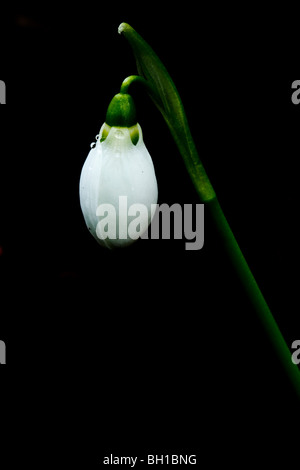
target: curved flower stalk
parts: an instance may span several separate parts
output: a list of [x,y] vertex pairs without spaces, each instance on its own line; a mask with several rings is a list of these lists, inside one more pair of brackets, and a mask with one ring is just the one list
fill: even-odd
[[249,267],[238,244],[220,205],[219,201],[202,164],[193,141],[181,99],[175,86],[165,67],[148,43],[128,24],[122,23],[118,30],[128,41],[135,55],[139,76],[128,77],[123,83],[122,89],[125,93],[133,81],[144,83],[146,89],[154,103],[160,111],[170,130],[200,199],[211,214],[224,247],[237,272],[242,285],[259,317],[269,339],[295,389],[300,398],[300,374],[297,366],[291,362],[291,353]]
[[[135,114],[132,108],[131,96],[129,109],[127,102],[129,98],[116,96],[108,109],[106,121],[102,126],[96,141],[90,151],[82,169],[80,180],[80,204],[87,227],[96,240],[102,245],[110,248],[127,246],[134,242],[147,228],[154,214],[153,208],[157,204],[158,191],[155,173],[151,157],[144,143],[141,127],[138,123],[131,125],[135,120]],[[117,123],[126,125],[113,125]]]

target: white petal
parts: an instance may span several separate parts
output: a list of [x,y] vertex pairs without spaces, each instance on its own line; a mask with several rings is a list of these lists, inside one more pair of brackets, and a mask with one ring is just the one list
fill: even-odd
[[98,218],[96,215],[96,207],[100,204],[99,197],[99,186],[102,161],[102,149],[99,139],[94,147],[91,149],[83,166],[80,178],[80,204],[87,227],[96,240],[100,243],[96,233],[96,227],[98,222]]
[[156,204],[158,194],[156,177],[151,157],[144,144],[141,129],[138,124],[140,138],[136,146],[131,141],[130,134],[127,128],[112,127],[106,140],[102,144],[98,141],[95,147],[91,150],[83,167],[80,182],[80,196],[81,206],[86,223],[92,234],[100,244],[104,244],[109,247],[126,245],[134,242],[128,235],[126,240],[120,239],[100,240],[97,235],[96,229],[99,218],[96,214],[97,209],[100,204],[110,204],[114,206],[118,217],[117,222],[117,235],[119,226],[127,219],[127,227],[132,219],[125,211],[119,212],[119,196],[127,196],[127,209],[134,204],[142,204],[148,208],[148,218],[141,224],[143,232],[151,221],[151,204]]

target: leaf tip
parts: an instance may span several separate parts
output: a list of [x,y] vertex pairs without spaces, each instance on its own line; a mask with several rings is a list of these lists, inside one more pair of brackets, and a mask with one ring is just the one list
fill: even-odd
[[120,24],[118,28],[118,33],[121,34],[122,34],[124,30],[128,28],[129,25],[128,24],[123,22],[123,23]]

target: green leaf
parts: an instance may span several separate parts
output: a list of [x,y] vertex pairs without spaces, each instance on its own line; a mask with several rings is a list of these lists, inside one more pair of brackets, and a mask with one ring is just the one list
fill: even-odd
[[215,193],[202,164],[195,146],[189,127],[182,102],[176,87],[167,70],[156,54],[146,41],[128,24],[122,23],[119,27],[119,33],[124,35],[131,46],[136,59],[138,72],[147,82],[148,86],[147,89],[151,98],[163,116],[168,126],[182,156],[197,191],[202,201],[207,201],[215,198]]

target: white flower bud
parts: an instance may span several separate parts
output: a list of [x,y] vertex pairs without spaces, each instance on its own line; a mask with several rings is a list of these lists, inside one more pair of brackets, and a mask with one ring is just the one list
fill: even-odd
[[[156,205],[158,193],[156,177],[151,157],[143,141],[142,131],[139,123],[131,128],[110,126],[103,124],[95,146],[90,151],[82,169],[80,180],[80,204],[86,224],[91,233],[100,244],[111,248],[129,245],[145,231],[150,223],[153,216],[153,205]],[[137,231],[133,232],[131,225],[135,219]],[[135,146],[134,142],[138,133],[138,139]]]

